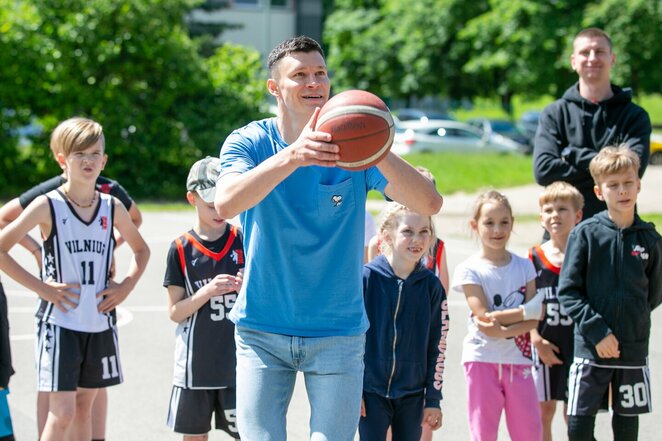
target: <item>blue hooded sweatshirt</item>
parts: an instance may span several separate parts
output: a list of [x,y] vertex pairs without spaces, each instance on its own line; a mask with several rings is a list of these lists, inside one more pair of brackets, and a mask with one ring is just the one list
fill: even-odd
[[364,266],[363,282],[365,306],[370,325],[366,335],[364,391],[394,399],[413,394],[425,392],[425,408],[439,408],[442,388],[447,333],[449,328],[448,309],[445,292],[438,278],[419,263],[405,281],[396,276],[387,259],[381,255]]

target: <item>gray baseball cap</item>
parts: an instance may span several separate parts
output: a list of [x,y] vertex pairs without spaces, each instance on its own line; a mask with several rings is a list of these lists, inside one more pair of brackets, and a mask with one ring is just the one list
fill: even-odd
[[188,191],[196,191],[205,202],[210,203],[214,202],[216,187],[216,181],[219,175],[220,170],[220,162],[219,158],[207,156],[206,158],[200,160],[193,164],[188,175],[186,187]]

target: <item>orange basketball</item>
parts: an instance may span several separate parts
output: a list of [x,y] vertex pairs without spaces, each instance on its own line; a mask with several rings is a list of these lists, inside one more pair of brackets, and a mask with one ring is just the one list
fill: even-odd
[[334,95],[322,108],[317,121],[316,130],[332,134],[332,142],[340,147],[340,160],[336,163],[339,167],[353,171],[366,169],[379,162],[389,152],[394,136],[394,122],[389,109],[381,99],[370,92],[359,90],[350,90]]

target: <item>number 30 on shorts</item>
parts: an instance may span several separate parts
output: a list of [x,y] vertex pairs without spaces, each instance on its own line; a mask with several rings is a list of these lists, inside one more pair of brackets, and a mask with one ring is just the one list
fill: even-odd
[[621,402],[620,403],[623,408],[644,407],[648,406],[648,395],[646,387],[643,382],[632,384],[627,384],[619,386],[619,394],[621,398]]

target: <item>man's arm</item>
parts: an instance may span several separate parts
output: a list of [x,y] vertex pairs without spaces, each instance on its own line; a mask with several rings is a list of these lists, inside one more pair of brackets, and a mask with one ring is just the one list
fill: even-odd
[[388,182],[385,188],[385,193],[387,197],[404,205],[413,211],[423,215],[433,215],[439,212],[443,203],[443,198],[437,191],[433,183],[404,160],[391,151],[387,156],[377,164],[377,167],[387,180]]
[[275,155],[262,162],[252,169],[243,173],[230,173],[220,178],[217,182],[216,188],[215,207],[219,215],[225,219],[229,219],[255,206],[263,199],[279,184],[299,167],[313,165],[333,167],[339,159],[338,146],[330,143],[332,135],[314,130],[320,109],[317,108],[298,139],[287,148],[280,151]]
[[558,124],[560,116],[554,104],[553,104],[544,109],[540,117],[539,125],[534,140],[534,176],[537,184],[545,186],[559,180],[574,184],[591,179],[588,170],[588,165],[584,168],[580,168],[562,157],[562,150],[566,147],[568,147],[567,142],[564,143],[565,136],[562,135]]

